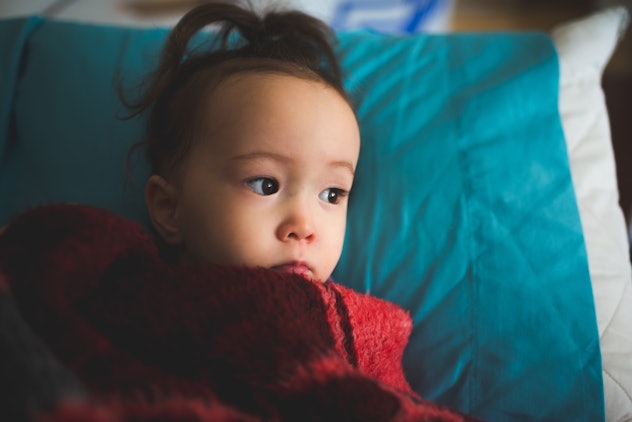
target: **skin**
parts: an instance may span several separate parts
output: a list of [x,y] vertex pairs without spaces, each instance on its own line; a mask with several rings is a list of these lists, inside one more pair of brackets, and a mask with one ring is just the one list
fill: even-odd
[[158,175],[153,175],[146,185],[146,201],[151,219],[157,231],[168,244],[181,246],[183,262],[204,262],[223,265],[243,265],[296,273],[313,280],[327,281],[340,257],[343,245],[349,192],[352,186],[360,145],[359,129],[353,110],[340,94],[324,83],[281,74],[242,73],[230,77],[211,93],[206,105],[204,127],[185,159],[177,177],[170,182]]

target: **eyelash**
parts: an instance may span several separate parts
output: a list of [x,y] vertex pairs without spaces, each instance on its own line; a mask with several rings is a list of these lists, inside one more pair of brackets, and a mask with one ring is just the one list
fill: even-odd
[[[247,186],[257,194],[266,196],[271,195],[279,191],[279,183],[275,179],[267,177],[257,177],[249,179],[245,182]],[[268,185],[264,185],[265,182],[270,182]],[[270,189],[274,191],[265,192]],[[260,182],[260,186],[256,186],[259,184]],[[256,188],[259,187],[260,189]]]
[[[257,177],[246,180],[245,184],[253,191],[258,194],[264,196],[272,195],[278,192],[279,188],[279,184],[277,180],[267,177]],[[349,192],[343,188],[330,187],[321,192],[318,196],[322,200],[330,204],[338,204],[344,198],[348,196]],[[331,203],[330,198],[335,201]],[[326,196],[322,196],[326,193]]]
[[[348,196],[348,191],[345,190],[340,188],[329,188],[325,190],[319,195],[319,198],[331,204],[337,204],[344,198]],[[330,194],[334,193],[336,195],[335,200],[335,202],[329,202],[329,196],[328,194],[326,199],[324,199],[320,196],[328,190]]]

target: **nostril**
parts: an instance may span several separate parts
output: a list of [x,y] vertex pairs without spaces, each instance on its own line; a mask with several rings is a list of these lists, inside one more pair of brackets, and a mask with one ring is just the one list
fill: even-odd
[[313,233],[308,233],[304,234],[295,232],[292,232],[288,234],[287,238],[295,240],[310,240],[314,237]]
[[296,230],[292,231],[288,231],[285,236],[281,236],[281,238],[286,240],[307,241],[312,241],[314,237],[314,235],[313,231],[309,230]]
[[279,240],[286,241],[292,240],[301,241],[313,241],[315,234],[314,229],[309,219],[304,216],[300,216],[294,215],[292,217],[285,220],[278,226],[277,233]]

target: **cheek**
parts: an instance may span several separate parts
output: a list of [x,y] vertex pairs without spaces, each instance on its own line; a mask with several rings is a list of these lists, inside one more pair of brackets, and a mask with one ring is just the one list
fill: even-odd
[[221,203],[206,196],[198,195],[191,197],[186,206],[182,206],[181,220],[182,222],[185,248],[189,254],[202,261],[217,264],[231,265],[256,263],[258,257],[255,251],[266,248],[261,246],[262,239],[260,235],[264,230],[266,221],[260,216],[266,214],[258,212],[257,208],[248,203],[238,196],[219,195],[216,190],[214,198],[221,197]]
[[346,212],[345,214],[334,219],[330,219],[326,229],[328,233],[327,239],[330,246],[324,250],[329,261],[336,261],[332,264],[335,265],[339,259],[341,254],[344,243],[346,224]]
[[346,217],[338,217],[330,220],[328,227],[329,233],[329,237],[332,244],[341,245],[344,241],[346,225]]

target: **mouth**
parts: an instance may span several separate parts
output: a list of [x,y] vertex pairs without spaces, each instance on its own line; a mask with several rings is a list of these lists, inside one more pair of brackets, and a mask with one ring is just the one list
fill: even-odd
[[312,278],[313,274],[312,270],[310,268],[306,263],[302,262],[292,262],[284,264],[278,265],[271,267],[271,269],[276,271],[299,275],[308,278]]

